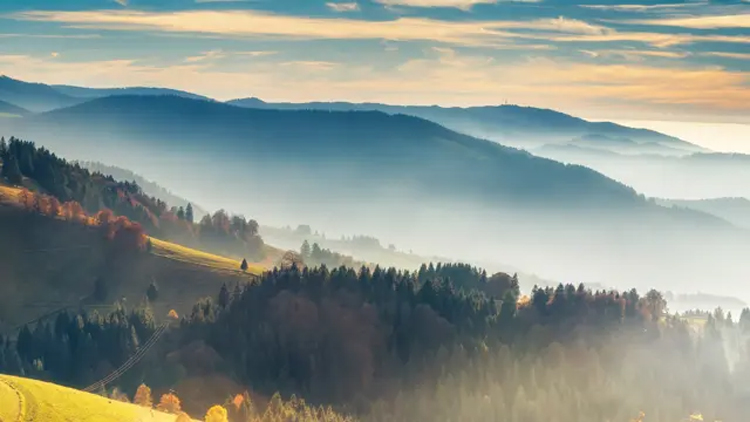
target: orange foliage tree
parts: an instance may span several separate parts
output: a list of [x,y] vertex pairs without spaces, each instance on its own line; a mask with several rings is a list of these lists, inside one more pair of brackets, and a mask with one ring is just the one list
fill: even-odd
[[161,396],[159,404],[157,405],[157,409],[163,412],[176,414],[181,411],[181,405],[179,399],[174,393],[170,392]]
[[142,383],[137,389],[133,401],[133,403],[137,404],[144,407],[149,407],[149,408],[153,406],[153,402],[151,390],[149,387]]

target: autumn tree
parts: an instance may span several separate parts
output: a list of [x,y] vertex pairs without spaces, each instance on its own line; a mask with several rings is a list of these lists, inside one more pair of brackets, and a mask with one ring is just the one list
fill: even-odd
[[170,392],[161,396],[157,409],[163,412],[176,414],[181,411],[181,406],[179,398],[172,392]]
[[137,404],[144,407],[149,407],[149,408],[153,406],[153,402],[151,390],[149,387],[142,383],[137,389],[133,401],[133,403]]
[[204,422],[228,422],[228,416],[227,412],[225,408],[219,405],[215,405],[208,410],[205,417]]

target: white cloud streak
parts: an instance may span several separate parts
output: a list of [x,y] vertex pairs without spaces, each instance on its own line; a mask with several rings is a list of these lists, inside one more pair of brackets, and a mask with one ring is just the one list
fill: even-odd
[[333,2],[329,2],[325,4],[328,8],[336,12],[352,12],[360,10],[359,4],[355,2],[345,2],[341,3]]

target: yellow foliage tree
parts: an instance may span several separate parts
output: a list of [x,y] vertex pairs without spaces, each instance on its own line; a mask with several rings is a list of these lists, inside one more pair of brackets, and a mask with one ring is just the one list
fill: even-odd
[[153,406],[153,402],[151,390],[149,387],[142,383],[138,388],[133,399],[133,403],[137,404],[144,407],[149,407],[149,408]]
[[225,408],[219,405],[214,405],[216,406],[211,407],[206,414],[205,418],[205,422],[228,422],[228,416],[227,412]]
[[161,396],[159,404],[157,405],[157,409],[163,412],[176,414],[181,411],[181,404],[179,398],[174,394],[170,392]]

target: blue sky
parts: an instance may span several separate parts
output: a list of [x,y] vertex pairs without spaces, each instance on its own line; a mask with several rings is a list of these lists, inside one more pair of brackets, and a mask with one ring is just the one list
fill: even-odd
[[4,0],[0,2],[0,73],[25,80],[93,86],[149,85],[184,89],[221,99],[255,96],[271,101],[340,100],[419,104],[465,105],[511,103],[553,108],[592,118],[666,120],[750,123],[750,2],[746,0],[699,2],[670,1],[556,0],[519,1],[487,0],[355,0]]

